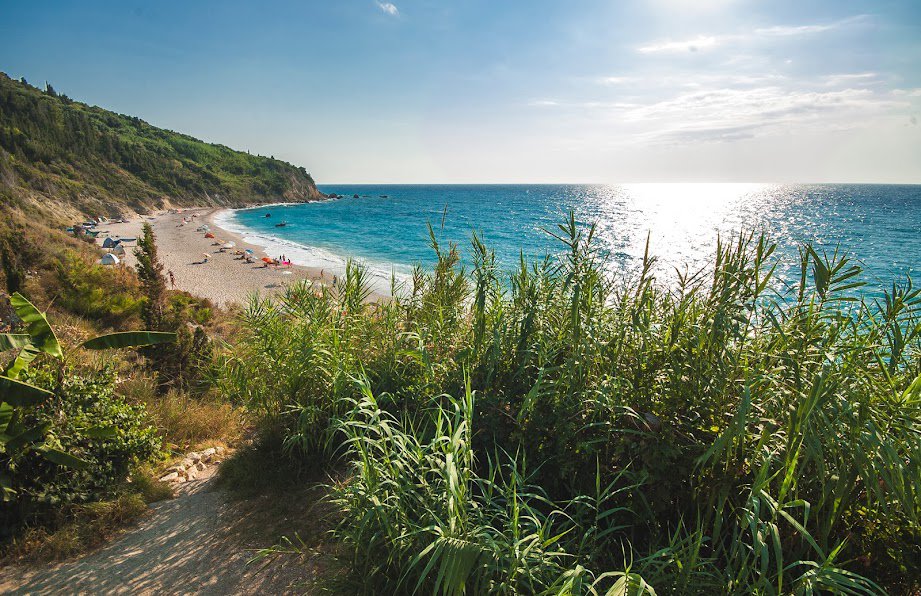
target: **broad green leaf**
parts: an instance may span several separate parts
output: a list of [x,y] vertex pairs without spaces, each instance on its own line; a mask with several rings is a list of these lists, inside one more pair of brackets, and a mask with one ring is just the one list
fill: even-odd
[[17,292],[10,297],[10,301],[17,315],[27,326],[28,333],[32,339],[32,344],[41,351],[58,358],[63,357],[61,347],[53,331],[44,314],[39,311],[34,305]]
[[4,376],[0,376],[0,394],[9,405],[18,407],[32,405],[39,403],[51,397],[53,393],[39,387],[13,379]]
[[113,426],[96,426],[85,429],[83,433],[86,437],[96,439],[106,439],[115,437],[117,434],[117,427]]
[[92,350],[115,349],[144,346],[166,343],[174,341],[176,337],[175,333],[149,331],[131,331],[108,334],[96,337],[84,342],[81,347]]
[[30,344],[31,342],[31,336],[27,334],[4,334],[0,334],[0,351],[4,351],[22,348]]
[[51,427],[51,423],[49,422],[43,424],[26,430],[8,439],[5,444],[5,448],[8,453],[16,452],[26,447],[30,444],[44,439]]
[[74,456],[65,452],[51,448],[41,448],[42,456],[53,463],[73,469],[85,469],[90,466],[90,462]]
[[36,358],[39,353],[36,347],[30,344],[24,347],[17,356],[17,357],[7,370],[5,371],[5,375],[10,378],[14,379],[18,378],[20,372],[24,369]]
[[0,402],[0,434],[5,433],[8,426],[12,418],[13,414],[13,409],[11,405],[5,402]]

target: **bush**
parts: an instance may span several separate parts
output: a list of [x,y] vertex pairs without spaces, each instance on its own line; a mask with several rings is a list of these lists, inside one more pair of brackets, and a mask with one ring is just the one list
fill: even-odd
[[154,429],[146,424],[146,416],[142,406],[128,404],[115,394],[116,376],[111,368],[95,371],[78,371],[48,366],[34,366],[23,372],[22,379],[40,387],[57,387],[57,374],[62,375],[60,389],[54,398],[33,408],[19,410],[28,426],[49,427],[46,443],[83,460],[89,464],[79,469],[56,464],[34,451],[6,454],[14,458],[5,461],[12,484],[16,491],[15,500],[3,503],[3,531],[8,534],[24,524],[38,524],[53,518],[55,511],[64,506],[106,500],[124,483],[133,467],[152,458],[159,452],[160,442]]
[[136,277],[131,270],[121,267],[106,267],[93,263],[90,258],[72,251],[65,251],[57,267],[57,279],[61,289],[57,299],[60,305],[74,313],[93,319],[106,326],[124,328],[135,326],[142,304],[139,284]]

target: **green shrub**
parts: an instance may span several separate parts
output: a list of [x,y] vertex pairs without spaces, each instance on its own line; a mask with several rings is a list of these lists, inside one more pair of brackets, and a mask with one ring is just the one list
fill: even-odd
[[124,328],[135,325],[142,304],[140,290],[136,277],[130,270],[120,267],[106,267],[91,262],[88,257],[69,250],[64,253],[61,261],[57,267],[57,278],[61,288],[56,300],[60,305],[77,314],[93,319],[106,326]]
[[[147,425],[143,406],[128,404],[115,394],[116,376],[111,368],[98,371],[80,371],[54,366],[33,366],[22,373],[23,380],[37,386],[51,389],[58,386],[57,375],[63,375],[59,388],[54,398],[32,408],[19,410],[23,421],[27,426],[49,428],[45,444],[85,461],[88,465],[75,468],[56,464],[35,451],[5,454],[13,459],[4,458],[12,485],[16,490],[15,499],[2,503],[4,528],[7,533],[22,525],[42,522],[58,508],[65,505],[98,501],[111,497],[115,489],[124,483],[133,466],[150,459],[159,452],[160,442],[154,428]],[[93,428],[109,429],[104,435],[86,431]]]

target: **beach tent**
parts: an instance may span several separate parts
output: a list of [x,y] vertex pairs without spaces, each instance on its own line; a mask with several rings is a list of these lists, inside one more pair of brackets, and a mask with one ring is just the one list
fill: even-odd
[[118,244],[115,245],[113,249],[111,254],[117,255],[120,256],[124,256],[126,253],[125,249],[122,245]]
[[119,264],[119,260],[117,256],[111,253],[103,255],[100,264],[105,265],[115,265]]
[[231,241],[224,244],[223,244],[222,248],[226,249],[230,249],[235,247],[236,246],[234,242]]
[[110,237],[106,237],[104,241],[102,246],[104,247],[102,248],[113,248],[117,246],[120,242],[120,240],[117,240]]
[[209,232],[205,234],[205,238],[215,238],[214,234]]

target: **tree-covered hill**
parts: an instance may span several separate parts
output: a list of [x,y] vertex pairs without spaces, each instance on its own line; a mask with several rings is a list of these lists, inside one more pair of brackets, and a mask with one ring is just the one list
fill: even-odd
[[0,206],[38,207],[47,214],[50,210],[77,211],[85,215],[114,215],[128,211],[142,212],[163,206],[214,205],[237,206],[250,203],[278,201],[308,201],[322,197],[306,169],[272,158],[252,155],[153,126],[138,118],[119,114],[72,100],[49,85],[43,90],[0,73]]

